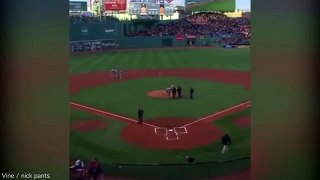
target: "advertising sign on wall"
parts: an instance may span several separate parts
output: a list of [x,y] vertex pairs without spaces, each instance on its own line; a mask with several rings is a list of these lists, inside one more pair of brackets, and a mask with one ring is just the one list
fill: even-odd
[[176,40],[183,40],[184,38],[185,37],[181,34],[177,34],[179,35],[176,35]]
[[115,10],[126,10],[127,6],[127,1],[125,0],[105,0],[104,6],[104,10],[106,11]]
[[87,11],[87,2],[79,1],[69,1],[69,11]]
[[187,35],[186,37],[189,39],[194,39],[198,36],[194,35]]
[[101,40],[101,44],[102,50],[112,49],[116,47],[116,41],[113,39],[109,39],[111,40]]

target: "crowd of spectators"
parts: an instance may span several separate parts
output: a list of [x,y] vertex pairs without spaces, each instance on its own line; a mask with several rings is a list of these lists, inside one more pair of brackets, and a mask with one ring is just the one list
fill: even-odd
[[219,43],[226,44],[249,44],[249,40],[251,35],[250,28],[250,20],[247,18],[231,18],[224,15],[225,14],[208,12],[206,13],[199,13],[192,15],[186,17],[166,24],[159,24],[152,28],[141,30],[137,32],[130,34],[132,36],[172,36],[181,34],[182,35],[208,35],[213,36],[218,38]]
[[[204,12],[187,16],[178,20],[172,21],[168,23],[164,24],[160,23],[150,28],[143,29],[133,33],[127,34],[130,36],[164,36],[187,35],[209,35],[217,39],[218,43],[231,45],[242,44],[250,44],[249,40],[251,35],[250,19],[241,17],[237,18],[231,18],[221,13],[209,12]],[[100,18],[101,17],[77,16],[70,16],[70,23],[77,23],[81,22],[88,23],[95,23],[103,21],[118,20],[114,17],[109,16]]]
[[[85,163],[81,160],[79,159],[73,164],[69,167],[70,171],[70,179],[86,179],[95,180],[99,180],[103,179],[103,172],[100,164],[96,158],[94,158],[89,162],[87,166],[85,166]],[[79,177],[83,177],[83,178],[81,178]],[[84,177],[88,177],[88,178],[86,178]]]

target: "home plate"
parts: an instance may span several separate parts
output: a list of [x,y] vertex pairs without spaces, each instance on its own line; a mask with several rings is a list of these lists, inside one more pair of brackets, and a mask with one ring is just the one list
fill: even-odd
[[167,134],[167,138],[166,136],[167,140],[175,140],[179,139],[177,134],[173,129],[169,129]]

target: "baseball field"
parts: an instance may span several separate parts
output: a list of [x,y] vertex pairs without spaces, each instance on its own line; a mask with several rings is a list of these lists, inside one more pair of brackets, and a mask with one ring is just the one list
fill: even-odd
[[192,11],[229,11],[231,12],[235,10],[236,4],[236,0],[213,0],[211,1],[206,2],[208,3],[203,3],[192,5],[187,8],[187,10]]
[[[86,162],[95,157],[102,163],[104,171],[108,177],[112,177],[132,179],[210,179],[238,175],[237,177],[248,175],[250,164],[250,49],[194,48],[173,48],[169,49],[154,49],[116,50],[97,54],[70,56],[70,160],[82,159]],[[182,98],[171,99],[162,91],[171,85],[182,86]],[[232,143],[227,154],[221,154],[222,146],[220,140],[221,136],[227,132],[231,135]],[[137,110],[140,106],[145,112],[143,125],[137,125]],[[113,67],[123,71],[122,79],[115,77],[111,77],[109,72]],[[185,155],[195,157],[196,165],[186,165]],[[191,86],[195,91],[193,100],[189,98],[189,90]]]

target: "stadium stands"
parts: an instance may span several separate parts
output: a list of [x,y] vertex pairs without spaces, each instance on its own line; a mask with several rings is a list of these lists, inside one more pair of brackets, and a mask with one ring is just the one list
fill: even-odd
[[[167,21],[160,23],[155,23],[160,21],[154,21],[154,23],[152,26],[145,27],[136,31],[127,33],[126,36],[135,37],[156,37],[175,36],[179,35],[192,36],[206,35],[216,39],[216,42],[222,45],[250,45],[251,30],[249,18],[239,17],[235,18],[229,17],[221,13],[213,12],[203,12],[187,16],[177,20]],[[74,24],[81,23],[94,23],[116,21],[120,22],[118,19],[110,16],[101,18],[97,17],[73,16],[70,19],[70,23]]]
[[190,35],[209,35],[217,37],[219,43],[223,44],[236,45],[248,45],[250,44],[249,40],[251,35],[250,28],[250,20],[247,18],[230,18],[220,13],[204,12],[206,13],[199,13],[192,15],[186,17],[166,24],[159,24],[153,28],[141,30],[135,33],[130,34],[130,36],[174,36],[179,34]]

